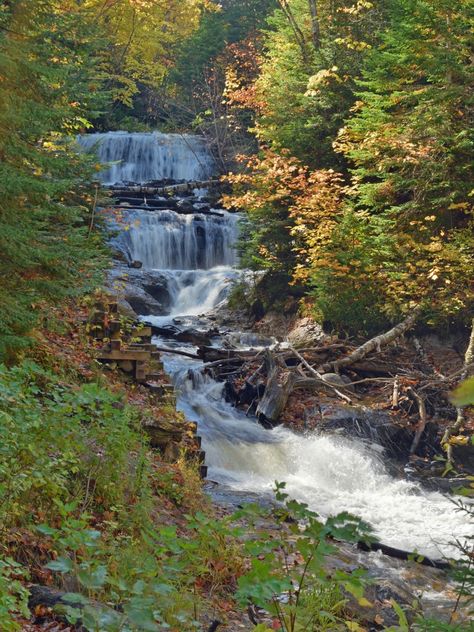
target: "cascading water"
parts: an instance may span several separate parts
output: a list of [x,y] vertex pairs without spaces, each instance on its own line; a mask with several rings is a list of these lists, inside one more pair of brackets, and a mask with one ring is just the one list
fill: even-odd
[[170,298],[170,313],[168,317],[182,314],[193,315],[207,312],[224,300],[233,280],[238,274],[235,268],[237,256],[234,248],[238,231],[237,225],[238,217],[223,211],[212,215],[194,214],[183,215],[171,210],[157,211],[134,210],[127,212],[127,230],[121,232],[115,240],[116,247],[124,253],[129,260],[141,262],[144,268],[151,270],[159,270],[161,278],[166,280],[166,291]]
[[191,214],[183,215],[171,210],[163,211],[128,211],[128,223],[132,229],[121,234],[121,249],[125,251],[132,260],[140,260],[145,267],[152,269],[189,270],[208,270],[217,266],[236,266],[237,259],[234,247],[237,235],[237,216],[224,212],[213,215]]
[[[379,452],[360,442],[329,436],[301,436],[281,427],[269,432],[225,402],[222,395],[223,386],[200,372],[200,363],[174,354],[164,354],[165,369],[173,376],[179,392],[178,406],[188,418],[198,422],[211,478],[232,489],[269,493],[275,480],[286,481],[289,494],[309,504],[311,508],[326,516],[347,510],[368,520],[383,543],[408,550],[415,550],[435,558],[455,552],[450,544],[455,537],[461,538],[470,532],[462,513],[456,512],[451,501],[438,493],[428,493],[416,484],[392,477],[385,468]],[[144,319],[162,325],[177,316],[203,314],[223,299],[231,279],[237,274],[232,267],[236,262],[234,247],[237,230],[235,215],[180,215],[172,211],[130,211],[130,228],[121,238],[130,258],[141,260],[146,268],[159,268],[168,280],[168,288],[172,297],[171,315],[164,317],[153,317],[143,313]],[[141,179],[150,177],[149,165],[153,162],[147,149],[148,141],[129,139],[128,155],[134,166],[123,165],[111,179]],[[176,178],[178,173],[194,179],[200,163],[191,168],[187,160],[181,166],[181,146],[169,147],[174,167],[167,175]],[[114,144],[122,145],[125,139],[109,133],[101,159],[112,160],[125,153]]]
[[180,393],[179,407],[189,419],[198,422],[209,467],[209,477],[233,490],[268,494],[276,481],[285,481],[290,496],[308,504],[311,508],[326,517],[345,510],[362,517],[373,526],[376,535],[386,544],[410,551],[417,551],[434,559],[459,553],[451,544],[455,537],[462,538],[472,533],[462,513],[456,511],[452,502],[440,493],[424,491],[418,484],[392,477],[385,468],[380,450],[362,442],[329,435],[298,435],[283,427],[268,431],[225,402],[222,395],[223,385],[199,373],[199,365],[195,363],[195,373],[189,374],[189,364],[177,356],[167,356],[166,368],[174,376]]
[[76,140],[85,151],[95,151],[100,162],[104,164],[110,164],[110,168],[100,172],[99,177],[104,184],[111,184],[128,182],[141,183],[157,180],[171,179],[176,180],[205,180],[213,174],[214,162],[201,137],[187,134],[166,134],[158,132],[142,133],[114,132],[79,135]]

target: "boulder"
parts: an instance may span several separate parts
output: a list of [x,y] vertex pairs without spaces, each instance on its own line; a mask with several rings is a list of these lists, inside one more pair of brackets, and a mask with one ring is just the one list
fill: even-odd
[[131,309],[137,315],[166,315],[170,310],[171,298],[168,287],[168,280],[165,274],[157,271],[132,268],[122,266],[112,270],[109,276],[109,287],[112,293],[117,296],[119,303],[122,302],[125,310]]
[[[340,388],[351,393],[355,393],[355,389],[351,381],[347,376],[335,373],[327,373],[322,375],[322,378],[331,385],[337,388]],[[332,389],[330,392],[333,393]]]
[[119,297],[118,300],[118,311],[120,315],[124,317],[133,321],[138,321],[138,315],[132,307],[128,301],[123,298]]
[[137,269],[141,269],[143,265],[142,261],[134,260],[128,263],[128,267],[130,268]]
[[329,337],[324,332],[322,326],[311,318],[307,317],[299,320],[296,322],[294,327],[288,335],[288,342],[296,348],[310,348],[324,343]]
[[135,313],[141,315],[162,315],[166,313],[165,307],[153,298],[153,297],[140,287],[130,285],[126,285],[124,289],[124,299],[130,306]]
[[369,625],[371,630],[383,630],[390,626],[398,626],[399,622],[399,618],[392,604],[394,600],[404,612],[409,624],[413,623],[416,617],[416,612],[412,605],[417,602],[416,596],[412,593],[400,582],[379,579],[376,583],[365,587],[364,596],[368,603],[363,605],[351,595],[347,593],[348,601],[346,608],[349,614],[365,625]]

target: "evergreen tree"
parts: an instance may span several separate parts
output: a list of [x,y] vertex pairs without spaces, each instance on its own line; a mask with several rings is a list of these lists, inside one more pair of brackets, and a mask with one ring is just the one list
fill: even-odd
[[[393,0],[390,4],[390,25],[384,36],[382,45],[371,53],[368,58],[356,112],[341,132],[336,146],[355,164],[353,198],[344,221],[339,227],[337,240],[339,253],[332,247],[336,260],[345,257],[347,246],[353,239],[347,225],[357,232],[359,255],[350,259],[354,263],[350,275],[364,275],[378,298],[380,308],[392,316],[409,308],[414,302],[425,301],[434,315],[466,315],[473,309],[474,295],[466,280],[474,268],[474,246],[472,214],[472,188],[474,159],[472,130],[474,114],[472,53],[470,37],[473,5],[467,0],[454,4],[445,0]],[[325,294],[331,296],[333,301],[343,300],[335,290],[334,282],[326,276]]]
[[19,0],[2,6],[0,18],[0,75],[2,82],[0,97],[0,179],[2,194],[0,210],[0,360],[9,359],[19,348],[29,343],[27,337],[35,323],[39,309],[45,302],[55,301],[66,292],[71,292],[81,284],[87,285],[97,265],[98,245],[96,236],[89,237],[90,189],[87,185],[90,170],[76,152],[70,136],[86,125],[85,114],[101,106],[98,90],[93,89],[96,52],[91,35],[101,41],[100,35],[87,20],[81,19],[82,12],[69,10],[79,5],[64,3],[60,8],[50,0],[40,0],[33,3]]

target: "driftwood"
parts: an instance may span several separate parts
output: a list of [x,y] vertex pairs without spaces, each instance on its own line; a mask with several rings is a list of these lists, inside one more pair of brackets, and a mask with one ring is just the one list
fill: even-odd
[[421,311],[421,307],[417,307],[413,311],[406,319],[388,331],[373,338],[357,348],[348,356],[339,359],[333,362],[326,363],[317,370],[321,373],[326,373],[332,371],[337,372],[342,368],[352,365],[360,360],[364,359],[367,355],[373,351],[380,351],[382,347],[387,345],[397,339],[404,333],[414,326]]
[[260,422],[264,424],[269,423],[273,425],[277,423],[281,414],[284,410],[290,395],[294,389],[296,377],[294,373],[290,371],[283,372],[280,367],[275,366],[270,372],[264,394],[257,407],[256,415]]
[[178,355],[193,359],[200,359],[200,356],[196,354],[172,348],[160,347],[155,345],[156,351]]
[[225,349],[208,346],[200,346],[198,349],[198,357],[207,362],[214,362],[220,360],[228,360],[232,358],[244,360],[250,360],[256,358],[262,351],[250,350]]
[[413,560],[422,565],[442,569],[448,569],[451,565],[446,560],[434,560],[428,557],[386,545],[379,542],[372,542],[368,543],[364,541],[359,541],[356,546],[361,550],[366,552],[375,551],[379,551],[388,556],[396,559],[407,560]]
[[109,208],[132,211],[138,210],[139,211],[160,211],[171,210],[177,214],[186,215],[207,215],[221,217],[225,217],[222,212],[203,209],[197,209],[193,208],[187,209],[174,206],[171,208],[168,206],[163,206],[157,207],[153,206],[139,205],[119,204],[115,203],[107,206]]
[[273,426],[277,424],[280,416],[284,410],[291,394],[296,388],[308,388],[313,387],[317,384],[316,380],[301,375],[294,371],[290,370],[285,366],[280,358],[267,349],[265,352],[265,362],[268,378],[263,396],[259,402],[256,411],[256,416],[263,425],[268,425]]

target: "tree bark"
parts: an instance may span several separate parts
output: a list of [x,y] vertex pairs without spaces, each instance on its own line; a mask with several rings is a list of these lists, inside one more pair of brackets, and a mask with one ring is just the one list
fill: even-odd
[[303,61],[307,66],[309,62],[308,58],[308,54],[305,36],[304,35],[295,19],[287,0],[277,0],[284,14],[288,20],[292,28],[297,42],[300,48],[302,56]]
[[355,350],[349,355],[334,362],[329,362],[318,368],[319,373],[324,373],[332,371],[337,372],[342,368],[349,366],[358,361],[363,359],[371,352],[375,350],[380,351],[382,347],[387,345],[395,340],[411,328],[413,327],[421,311],[421,307],[417,307],[406,319],[388,331],[373,338],[362,345]]
[[320,26],[319,21],[317,1],[315,0],[308,0],[311,17],[312,34],[312,38],[313,46],[317,52],[320,48],[321,44],[320,33]]
[[326,385],[331,389],[342,399],[348,403],[352,405],[352,400],[346,395],[336,388],[328,381],[324,379],[322,374],[316,370],[306,361],[302,355],[297,352],[294,348],[290,347],[291,350],[313,376],[322,383]]
[[296,375],[290,371],[284,372],[278,367],[275,366],[271,371],[265,390],[265,392],[257,407],[256,416],[263,425],[273,425],[278,423],[279,418],[286,406],[289,397],[295,386]]

